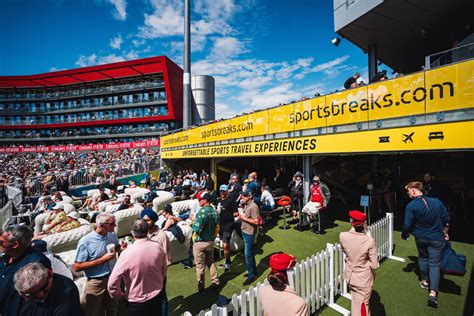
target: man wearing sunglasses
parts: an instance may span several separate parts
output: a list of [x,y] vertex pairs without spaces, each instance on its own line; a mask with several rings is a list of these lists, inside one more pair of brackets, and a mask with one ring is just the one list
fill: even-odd
[[[119,244],[117,237],[113,231],[116,225],[115,216],[107,212],[103,212],[96,216],[96,226],[94,230],[85,236],[81,238],[78,244],[75,262],[72,267],[76,272],[83,271],[87,279],[85,294],[85,311],[86,315],[105,315],[105,311],[108,316],[117,314],[117,307],[118,301],[111,298],[107,290],[107,283],[110,275],[116,262],[116,252],[126,248],[126,243]],[[108,245],[114,245],[115,248],[107,250]]]
[[79,293],[77,288],[73,281],[59,274],[53,274],[52,270],[47,268],[40,263],[29,263],[15,273],[13,280],[15,288],[24,300],[20,313],[22,315],[55,315],[82,316],[83,314],[79,300]]
[[13,283],[14,274],[24,266],[32,262],[40,262],[50,270],[51,266],[50,260],[42,254],[31,247],[31,240],[33,236],[33,232],[28,227],[20,225],[16,225],[8,228],[5,232],[1,232],[0,237],[0,252],[5,254],[0,260],[0,315],[11,315],[15,316],[20,314],[23,299],[14,288]]

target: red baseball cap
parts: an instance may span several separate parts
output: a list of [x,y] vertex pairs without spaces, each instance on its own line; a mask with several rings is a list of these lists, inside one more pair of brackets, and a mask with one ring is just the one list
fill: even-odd
[[270,257],[270,267],[272,271],[285,271],[288,269],[292,268],[296,263],[296,257],[288,254],[283,253],[279,253],[271,256]]
[[349,217],[353,219],[356,222],[361,222],[363,223],[366,219],[366,214],[357,210],[353,210],[349,211]]

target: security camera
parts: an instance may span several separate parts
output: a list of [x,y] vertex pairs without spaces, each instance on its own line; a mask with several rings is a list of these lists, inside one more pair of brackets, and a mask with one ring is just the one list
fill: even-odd
[[337,47],[337,45],[338,47],[341,41],[341,38],[338,36],[336,37],[331,41],[333,45]]

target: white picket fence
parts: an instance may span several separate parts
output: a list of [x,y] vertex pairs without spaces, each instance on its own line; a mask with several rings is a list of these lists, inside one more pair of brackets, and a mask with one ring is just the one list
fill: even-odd
[[[347,290],[347,285],[343,278],[344,264],[344,254],[340,244],[327,244],[326,249],[319,252],[295,265],[295,267],[287,271],[290,285],[296,292],[301,297],[305,300],[311,313],[314,313],[322,307],[326,305],[344,315],[349,315],[351,312],[334,303],[337,296],[343,296],[350,299],[350,295]],[[248,291],[242,290],[239,295],[235,294],[231,297],[231,301],[226,307],[219,307],[214,304],[209,311],[201,311],[198,316],[227,316],[232,311],[234,315],[241,315],[260,316],[263,314],[262,309],[258,296],[258,289],[263,285],[259,283],[255,287],[251,286]],[[378,252],[378,257],[379,261],[388,258],[403,261],[405,260],[392,255],[393,245],[393,214],[388,212],[384,218],[374,223],[367,228],[369,232],[375,240]],[[185,312],[183,316],[192,316],[191,312]],[[268,281],[265,279],[265,285]]]

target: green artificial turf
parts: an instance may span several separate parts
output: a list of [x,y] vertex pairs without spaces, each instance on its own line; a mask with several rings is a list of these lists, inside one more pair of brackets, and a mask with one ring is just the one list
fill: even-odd
[[[468,264],[468,272],[464,277],[452,276],[443,277],[440,284],[439,309],[428,308],[426,301],[427,291],[420,288],[415,270],[417,252],[413,237],[406,241],[401,240],[399,232],[395,232],[395,255],[406,259],[405,263],[388,259],[383,261],[377,273],[372,300],[372,315],[463,315],[469,311],[472,316],[472,303],[474,296],[472,289],[468,295],[468,289],[472,272],[472,262],[474,258],[474,245],[460,242],[451,242],[454,250],[467,256]],[[278,222],[275,220],[267,224],[265,236],[259,236],[256,248],[256,263],[260,275],[257,282],[262,282],[269,272],[268,263],[270,254],[282,251],[295,255],[299,262],[325,248],[327,243],[337,243],[340,232],[349,230],[350,226],[348,222],[335,221],[331,228],[327,229],[325,235],[316,235],[310,231],[300,232],[293,229],[281,230],[277,227],[283,224],[281,218]],[[208,310],[218,297],[219,293],[215,290],[208,289],[203,296],[198,294],[195,268],[185,269],[179,264],[175,264],[169,267],[167,278],[167,289],[170,315],[180,315],[186,311],[196,314],[201,310]],[[223,275],[223,269],[217,269],[223,287],[220,294],[229,298],[233,295],[249,288],[242,285],[245,278],[246,269],[243,252],[232,255],[232,272]],[[344,298],[339,298],[336,303],[350,310],[350,301]],[[322,315],[337,315],[339,314],[326,307],[318,313]],[[206,285],[209,286],[209,272],[206,270]]]

